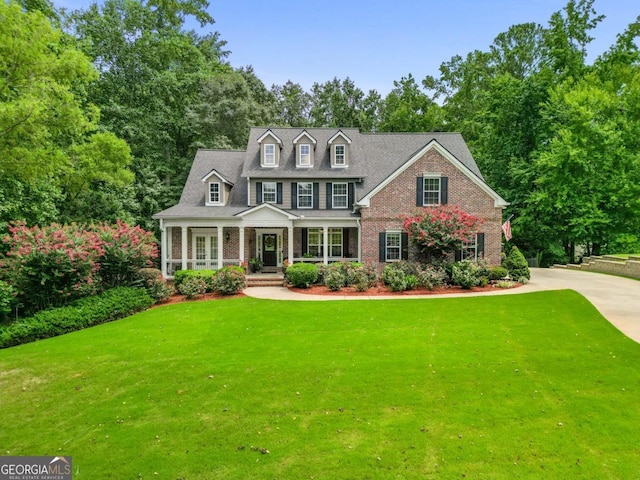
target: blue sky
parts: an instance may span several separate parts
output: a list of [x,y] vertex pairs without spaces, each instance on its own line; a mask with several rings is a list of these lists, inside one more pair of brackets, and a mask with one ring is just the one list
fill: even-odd
[[[210,0],[209,12],[217,22],[213,27],[227,43],[226,49],[230,51],[229,62],[235,67],[252,65],[257,75],[268,87],[291,80],[308,90],[315,81],[320,83],[336,78],[350,77],[363,92],[373,88],[385,96],[393,87],[393,82],[410,73],[420,81],[428,74],[437,76],[439,65],[457,54],[464,56],[475,49],[486,50],[498,34],[507,30],[511,25],[533,21],[546,26],[553,12],[560,10],[568,3],[564,0],[315,0],[305,2],[298,0]],[[589,62],[613,44],[615,37],[640,15],[640,2],[636,0],[595,0],[594,6],[597,12],[606,16],[593,33],[595,39],[588,48]],[[73,9],[88,4],[79,0],[56,0],[55,4]]]

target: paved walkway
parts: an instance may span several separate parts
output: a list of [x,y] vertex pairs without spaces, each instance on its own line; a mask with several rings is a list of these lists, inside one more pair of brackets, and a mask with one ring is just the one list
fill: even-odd
[[[553,269],[535,269],[531,269],[532,277],[528,284],[516,289],[498,289],[490,292],[459,294],[429,295],[428,298],[448,298],[460,296],[517,294],[548,290],[571,289],[577,291],[588,299],[613,325],[630,338],[640,343],[640,281],[610,275],[557,268]],[[252,287],[245,290],[245,294],[252,297],[282,300],[317,300],[321,301],[332,300],[397,299],[422,298],[414,296],[330,296],[301,294],[293,292],[284,287]]]

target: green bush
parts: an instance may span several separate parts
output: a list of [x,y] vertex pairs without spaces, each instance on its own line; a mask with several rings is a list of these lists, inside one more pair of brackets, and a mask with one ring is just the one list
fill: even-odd
[[388,286],[390,290],[394,292],[403,291],[407,290],[407,285],[406,278],[407,276],[401,267],[399,269],[399,264],[389,264],[384,267],[382,274],[383,283]]
[[207,292],[214,292],[214,278],[217,271],[209,269],[195,270],[186,269],[188,270],[180,270],[175,272],[174,277],[174,285],[177,290],[180,291],[180,285],[188,278],[198,278],[202,279],[205,283]]
[[501,265],[506,268],[511,278],[517,280],[524,277],[528,280],[530,279],[530,271],[526,260],[524,256],[516,246],[513,246]]
[[469,260],[463,260],[452,265],[452,279],[454,284],[459,286],[464,289],[470,289],[479,284],[478,269],[477,265],[473,262]]
[[405,276],[406,290],[414,290],[418,284],[417,277],[416,275],[407,275]]
[[0,329],[0,348],[5,348],[37,340],[56,336],[125,317],[142,310],[149,308],[154,302],[144,289],[131,287],[118,287],[104,292],[98,295],[81,299],[68,306],[38,312],[34,316],[25,318]]
[[507,269],[501,266],[494,266],[490,267],[489,272],[488,279],[494,281],[502,280],[503,279],[508,275],[508,273]]
[[[353,276],[353,285],[356,291],[361,292],[366,291],[373,286],[371,283],[371,279],[365,268],[363,268],[356,271]],[[377,281],[377,273],[376,275],[376,283]]]
[[159,269],[151,268],[142,268],[137,271],[137,276],[141,284],[152,298],[157,302],[165,301],[171,297],[175,292],[174,288],[163,279],[161,271]]
[[241,267],[237,266],[226,266],[216,272],[213,281],[213,289],[214,291],[223,295],[231,295],[239,293],[245,288],[246,284],[245,270]]
[[200,295],[207,293],[208,289],[207,283],[203,277],[197,276],[186,276],[182,281],[177,288],[178,292],[186,297],[186,299],[193,299]]
[[286,276],[288,280],[294,287],[303,288],[307,288],[318,280],[318,268],[315,264],[301,263],[296,263],[289,266],[286,271]]
[[443,267],[434,265],[424,265],[419,271],[417,275],[417,281],[419,285],[429,290],[445,285],[448,275]]
[[336,268],[329,271],[329,272],[325,277],[325,284],[328,289],[332,291],[339,291],[342,287],[346,285],[347,279],[341,268]]
[[15,289],[9,284],[0,280],[0,320],[7,315],[12,311],[12,307],[14,303],[15,297]]

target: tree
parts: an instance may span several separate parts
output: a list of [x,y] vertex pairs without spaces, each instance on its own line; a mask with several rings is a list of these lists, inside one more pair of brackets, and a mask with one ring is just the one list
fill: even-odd
[[272,86],[271,91],[274,96],[276,104],[276,123],[280,125],[294,127],[304,127],[309,125],[310,119],[311,95],[303,90],[301,86],[289,80],[286,84],[281,86],[275,85]]
[[443,129],[443,121],[441,107],[422,91],[410,73],[407,77],[402,77],[400,81],[394,81],[394,88],[383,101],[381,109],[380,131],[405,132],[439,131]]

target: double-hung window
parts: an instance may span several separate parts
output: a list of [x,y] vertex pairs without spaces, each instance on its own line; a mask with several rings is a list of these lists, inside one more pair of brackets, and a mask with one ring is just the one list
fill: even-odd
[[401,232],[386,232],[385,261],[395,261],[401,259]]
[[328,232],[328,241],[329,255],[332,257],[336,257],[340,258],[343,257],[343,232],[342,228],[330,228]]
[[308,144],[303,144],[299,145],[299,165],[302,166],[310,166],[311,164],[311,146]]
[[262,202],[265,203],[269,202],[274,204],[277,200],[277,187],[276,182],[264,182],[262,185],[262,197],[263,195]]
[[473,235],[471,239],[467,242],[463,242],[462,246],[461,257],[464,260],[473,260],[473,261],[477,260],[477,235]]
[[331,204],[333,208],[348,208],[348,190],[347,183],[332,183],[332,202]]
[[423,192],[423,206],[432,205],[439,205],[441,202],[441,177],[424,177]]
[[267,166],[275,166],[276,162],[275,144],[265,144],[264,147],[264,165]]
[[221,194],[221,187],[220,183],[216,182],[210,182],[209,185],[209,204],[218,204],[222,203]]
[[299,182],[297,186],[297,204],[298,208],[313,208],[313,182]]
[[[342,228],[328,228],[328,243],[327,247],[329,256],[335,258],[343,258],[343,232]],[[309,228],[307,235],[307,253],[315,257],[319,257],[323,256],[323,244],[324,240],[323,235],[323,230],[320,228]]]
[[345,149],[345,145],[335,145],[334,148],[334,162],[336,166],[344,166],[346,162]]
[[308,240],[307,253],[315,257],[320,257],[323,255],[322,251],[323,237],[322,229],[318,228],[309,228],[307,240]]

